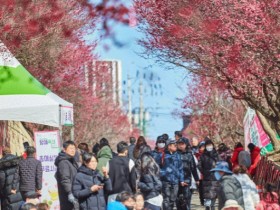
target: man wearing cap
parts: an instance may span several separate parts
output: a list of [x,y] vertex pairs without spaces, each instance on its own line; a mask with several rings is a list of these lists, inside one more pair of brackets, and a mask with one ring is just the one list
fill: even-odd
[[196,183],[198,184],[199,180],[196,164],[192,153],[190,144],[188,139],[183,137],[182,137],[177,141],[178,149],[178,153],[180,154],[183,166],[184,178],[184,182],[183,186],[179,186],[179,190],[177,202],[177,209],[180,210],[190,210],[191,208],[191,201],[192,191],[191,193],[192,176],[193,176]]
[[[225,161],[219,161],[221,162],[217,162],[216,167],[211,170],[214,174],[217,180],[219,181],[220,185],[218,192],[219,208],[219,210],[224,209],[229,209],[233,207],[237,208],[238,209],[242,209],[244,208],[244,204],[242,188],[239,181],[234,177],[233,178],[232,173],[229,169],[228,163]],[[235,204],[232,206],[228,205],[230,204]]]
[[162,163],[160,167],[161,167],[160,173],[163,186],[162,190],[163,200],[163,210],[173,210],[174,205],[176,200],[179,187],[179,183],[182,187],[183,186],[185,185],[183,167],[180,155],[177,151],[176,140],[173,140],[169,139],[166,143],[166,149],[167,149],[164,154],[164,158]]

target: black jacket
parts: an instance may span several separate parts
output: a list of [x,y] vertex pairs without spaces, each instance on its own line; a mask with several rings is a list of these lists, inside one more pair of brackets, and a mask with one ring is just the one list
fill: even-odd
[[40,190],[42,189],[42,165],[40,161],[35,159],[33,156],[31,157],[27,157],[27,159],[24,159],[20,161],[19,165],[20,185],[20,191],[26,191],[24,192]]
[[60,209],[63,210],[70,210],[75,209],[73,205],[73,204],[68,201],[68,195],[72,193],[72,185],[75,175],[76,177],[78,165],[74,159],[74,157],[72,157],[61,151],[55,161],[55,165],[57,166],[57,171],[55,175],[55,176],[57,180],[58,189],[60,204]]
[[203,198],[209,199],[213,199],[217,197],[217,191],[219,187],[219,184],[214,175],[210,170],[216,167],[216,162],[217,162],[221,160],[216,150],[215,149],[210,152],[205,150],[203,154],[201,156],[198,163],[198,167],[203,177],[202,183],[203,191]]
[[[136,173],[134,165],[130,170],[129,164],[134,164],[132,160],[127,157],[117,156],[112,158],[109,162],[109,176],[111,180],[112,184],[112,190],[109,194],[116,194],[122,192],[122,191],[135,192],[136,188]],[[129,162],[132,161],[131,163]]]
[[130,144],[128,148],[128,157],[133,160],[134,160],[134,155],[133,154],[135,146],[135,144]]
[[[21,195],[19,191],[19,183],[18,166],[20,159],[20,158],[14,155],[9,154],[5,156],[0,160],[0,180],[1,198],[1,202],[2,210],[18,210],[22,203],[22,199]],[[16,194],[12,194],[10,190],[16,190]]]
[[189,187],[191,184],[192,176],[194,177],[195,181],[199,181],[199,177],[198,176],[196,164],[193,156],[192,151],[188,151],[184,152],[179,151],[177,152],[181,155],[182,165],[183,163],[184,178],[184,182],[188,183]]
[[221,210],[224,206],[226,201],[229,200],[236,200],[240,206],[242,206],[244,209],[244,204],[242,188],[239,181],[236,178],[231,175],[225,175],[221,178],[220,183],[220,187],[218,191],[219,206],[219,210]]
[[109,179],[103,178],[98,171],[94,171],[90,169],[83,165],[78,169],[78,172],[74,180],[73,184],[72,189],[74,196],[78,199],[80,206],[80,210],[106,210],[106,204],[105,200],[104,191],[103,189],[98,191],[99,192],[92,192],[90,188],[94,185],[99,185],[104,182],[104,187],[106,191],[111,191],[112,189],[111,180]]
[[143,195],[145,200],[147,200],[151,198],[153,198],[157,196],[161,193],[162,187],[162,183],[158,176],[152,175],[147,174],[140,177],[140,181],[138,182],[138,186],[140,190]]

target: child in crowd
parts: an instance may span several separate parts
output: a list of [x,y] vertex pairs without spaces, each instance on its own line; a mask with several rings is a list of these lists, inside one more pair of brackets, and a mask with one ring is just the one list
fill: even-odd
[[37,210],[50,210],[50,208],[48,204],[46,203],[41,203],[37,204],[36,208],[37,206]]
[[279,199],[278,195],[275,191],[275,186],[269,183],[268,182],[265,186],[264,192],[262,193],[261,194],[261,200],[259,204],[256,209],[257,210],[279,210],[280,208],[279,202],[278,199]]

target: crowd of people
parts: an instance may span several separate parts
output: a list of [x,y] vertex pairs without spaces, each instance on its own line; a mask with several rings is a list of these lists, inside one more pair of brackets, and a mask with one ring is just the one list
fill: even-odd
[[[249,153],[239,141],[232,151],[226,144],[222,143],[217,146],[207,137],[202,140],[194,137],[190,140],[182,136],[181,131],[176,131],[173,140],[166,134],[158,136],[154,150],[148,145],[144,137],[140,136],[137,140],[131,136],[129,145],[126,141],[120,141],[117,145],[117,153],[113,152],[107,139],[103,138],[90,149],[87,143],[81,143],[77,145],[72,141],[64,141],[62,150],[58,155],[55,161],[57,169],[55,176],[57,182],[60,205],[60,210],[171,210],[190,210],[193,192],[197,191],[199,196],[201,205],[207,210],[212,210],[216,208],[220,210],[264,210],[268,209],[279,210],[278,195],[275,191],[275,187],[269,182],[265,187],[264,191],[260,194],[252,178],[256,172],[256,168],[260,159],[260,149],[255,145],[251,143],[247,145]],[[39,203],[42,187],[42,163],[35,158],[36,151],[34,147],[27,145],[25,157],[17,157],[7,148],[2,149],[3,157],[0,162],[0,190],[2,210],[49,210],[48,204]]]

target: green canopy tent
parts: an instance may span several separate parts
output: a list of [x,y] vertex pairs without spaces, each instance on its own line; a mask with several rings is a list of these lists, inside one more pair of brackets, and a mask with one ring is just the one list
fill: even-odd
[[59,127],[62,125],[73,125],[73,105],[58,96],[45,87],[28,72],[10,52],[3,43],[0,42],[0,120],[8,120],[28,122],[47,125],[55,127]]

